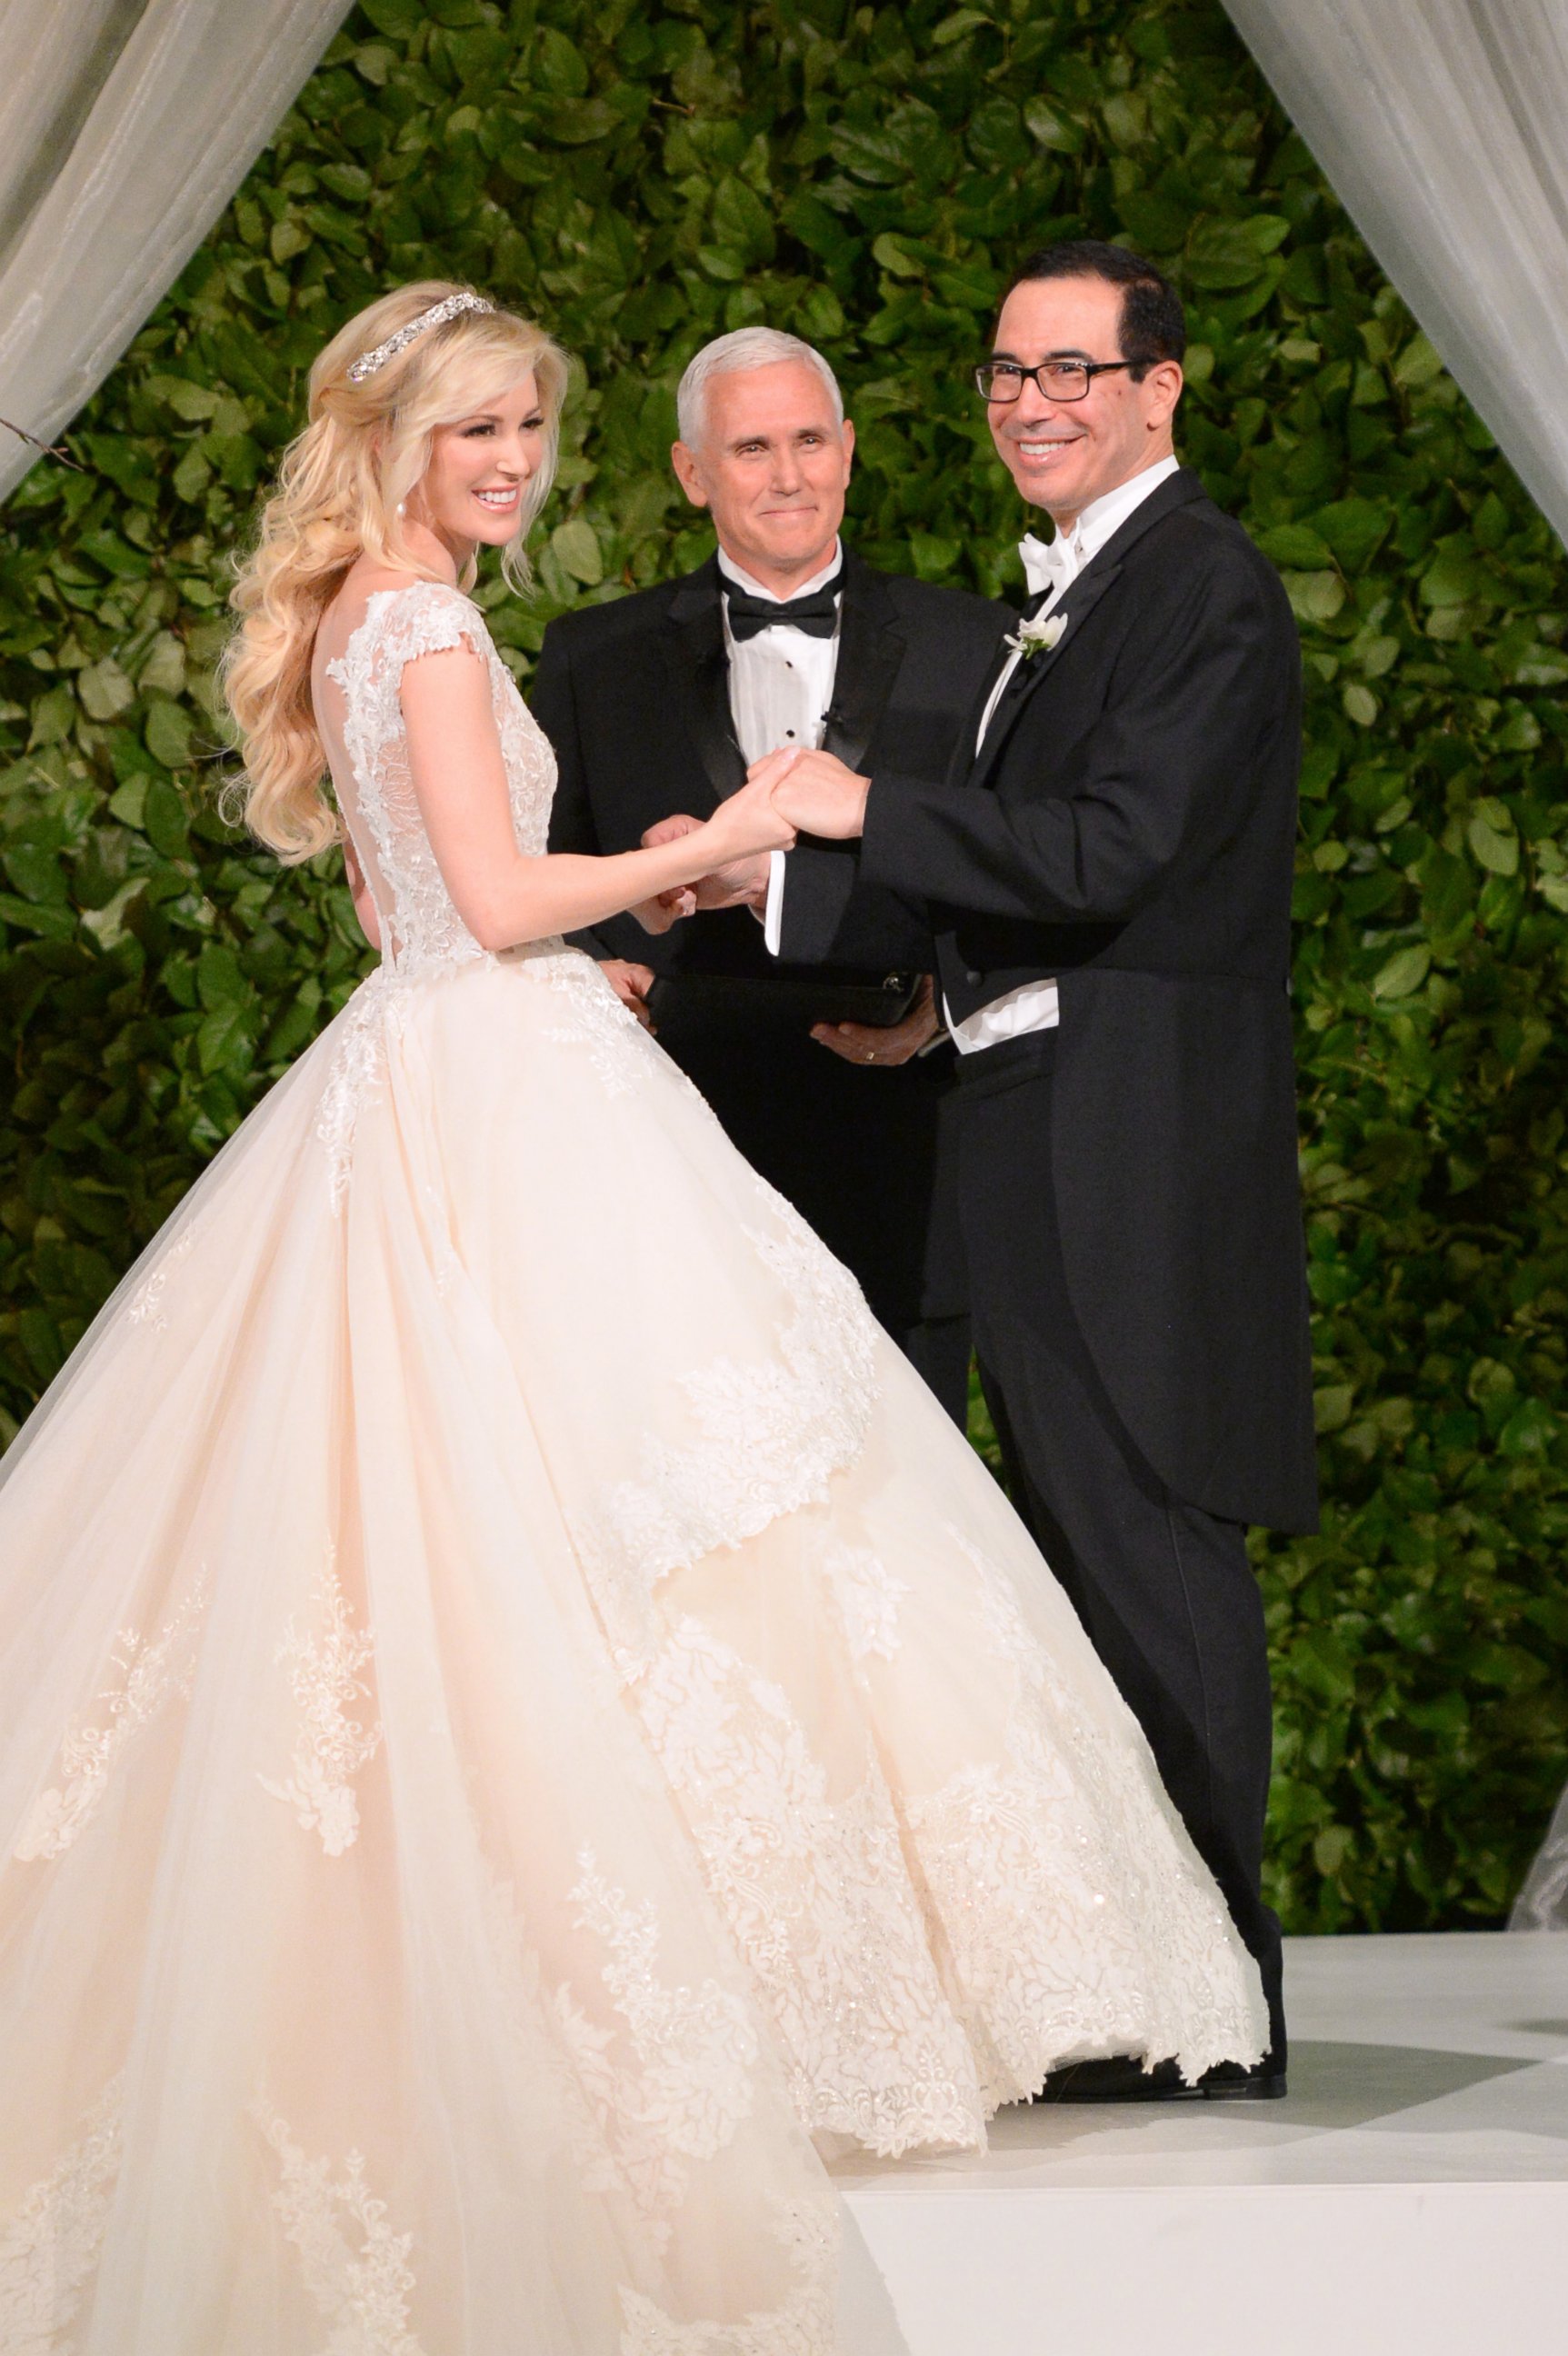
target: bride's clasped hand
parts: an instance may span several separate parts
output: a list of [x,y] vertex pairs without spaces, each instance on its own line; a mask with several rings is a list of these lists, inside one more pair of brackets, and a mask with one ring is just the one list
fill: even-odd
[[645,851],[661,851],[679,845],[682,863],[698,870],[675,885],[634,905],[631,911],[650,933],[661,934],[673,922],[704,908],[738,905],[752,896],[751,874],[757,857],[793,848],[797,831],[776,805],[770,776],[753,780],[722,801],[705,823],[685,816],[671,817],[647,830],[642,841]]
[[668,840],[610,858],[546,853],[556,763],[467,593],[483,546],[522,584],[524,538],[548,488],[567,368],[547,334],[461,287],[425,283],[381,297],[328,344],[236,595],[242,622],[225,673],[243,745],[251,827],[286,861],[339,843],[382,964],[225,1147],[113,1297],[5,1460],[0,1515],[0,2350],[73,2345],[84,2356],[311,2356],[321,2347],[456,2356],[832,2356],[839,2211],[825,2158],[982,2145],[987,2118],[1067,2061],[1125,2053],[1200,2072],[1260,2056],[1268,2032],[1258,1974],[1079,1619],[995,1483],[810,1228],[733,1149],[705,1103],[564,933],[684,893],[795,840],[786,764]]

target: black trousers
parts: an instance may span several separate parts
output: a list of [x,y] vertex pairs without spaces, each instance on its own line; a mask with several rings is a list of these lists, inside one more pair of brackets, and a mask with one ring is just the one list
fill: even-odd
[[890,1333],[959,1429],[967,1431],[972,1339],[971,1321],[965,1314],[926,1320],[910,1326],[889,1326]]
[[1240,1935],[1259,1964],[1270,2006],[1274,2055],[1282,2067],[1285,2051],[1279,1923],[1261,1897],[1261,1869],[1272,1750],[1271,1689],[1262,1604],[1240,1525],[1219,1519],[1172,1494],[1146,1464],[1107,1395],[1070,1306],[1051,1190],[1051,1070],[1054,1033],[961,1059],[957,1112],[957,1166],[976,1351],[1015,1504],[1080,1615],[1090,1637],[1148,1739],[1166,1789],[1222,1891]]

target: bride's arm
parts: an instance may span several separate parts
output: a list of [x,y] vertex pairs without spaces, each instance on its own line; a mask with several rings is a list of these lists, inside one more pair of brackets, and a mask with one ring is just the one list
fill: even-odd
[[727,799],[708,822],[668,845],[602,857],[564,853],[532,857],[519,851],[513,836],[503,760],[486,664],[467,646],[421,657],[403,669],[400,694],[407,729],[412,781],[435,859],[457,912],[475,938],[491,951],[581,928],[694,883],[737,856],[793,844],[793,830],[773,813],[767,795],[747,787]]

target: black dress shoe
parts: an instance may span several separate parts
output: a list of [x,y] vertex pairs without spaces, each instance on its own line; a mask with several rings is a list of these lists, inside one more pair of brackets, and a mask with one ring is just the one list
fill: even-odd
[[1162,2061],[1151,2071],[1129,2056],[1066,2064],[1051,2072],[1033,2101],[1042,2103],[1084,2104],[1196,2101],[1254,2101],[1283,2098],[1287,2090],[1285,2070],[1270,2056],[1251,2068],[1229,2062],[1217,2064],[1193,2083],[1183,2079],[1174,2060]]

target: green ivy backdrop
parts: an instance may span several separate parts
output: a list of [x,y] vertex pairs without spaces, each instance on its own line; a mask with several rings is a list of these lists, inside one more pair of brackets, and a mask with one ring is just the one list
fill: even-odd
[[1275,1892],[1294,1929],[1456,1924],[1500,1915],[1568,1767],[1568,1456],[1561,1416],[1568,1251],[1563,1097],[1568,930],[1568,584],[1562,552],[1375,267],[1211,0],[911,0],[875,8],[837,0],[363,0],[245,187],[71,436],[87,474],[40,464],[0,517],[0,1041],[16,1085],[0,1130],[0,1386],[6,1438],[123,1268],[252,1104],[342,1001],[368,963],[334,865],[285,877],[213,815],[217,733],[209,701],[232,549],[298,412],[307,360],[342,317],[392,281],[437,273],[468,278],[546,318],[584,362],[532,605],[482,593],[521,677],[553,612],[653,580],[706,552],[667,475],[676,376],[699,340],[757,318],[811,336],[841,369],[861,432],[854,525],[874,562],[1015,592],[1018,509],[963,380],[1007,264],[1045,234],[1127,238],[1175,269],[1193,314],[1185,451],[1284,573],[1303,630],[1310,697],[1297,909],[1303,1125],[1328,1516],[1320,1540],[1260,1547],[1277,1657],[1280,1736],[1273,1844]]

